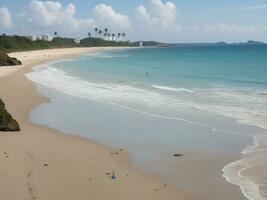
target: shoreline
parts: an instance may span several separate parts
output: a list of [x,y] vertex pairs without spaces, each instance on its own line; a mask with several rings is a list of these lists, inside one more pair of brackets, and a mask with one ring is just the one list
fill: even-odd
[[[189,195],[179,191],[171,186],[164,186],[165,183],[157,177],[145,174],[136,169],[129,164],[127,153],[101,145],[95,143],[90,140],[75,136],[67,135],[46,127],[32,124],[28,119],[29,113],[32,109],[41,104],[49,101],[49,99],[37,93],[35,84],[26,78],[25,74],[31,71],[33,67],[47,61],[78,56],[84,53],[93,53],[101,51],[122,48],[74,48],[70,49],[58,49],[27,52],[12,53],[11,55],[17,57],[24,63],[22,67],[0,77],[0,85],[1,97],[6,104],[8,110],[19,123],[21,127],[22,131],[16,134],[10,133],[0,133],[0,154],[8,154],[8,158],[1,156],[0,161],[1,165],[0,172],[0,192],[2,198],[8,200],[20,198],[21,199],[37,199],[41,198],[46,199],[84,199],[90,197],[94,199],[183,199]],[[108,174],[111,170],[113,163],[119,167],[118,172],[119,179],[115,182],[112,182]],[[119,152],[117,156],[111,156],[110,153],[115,151]]]

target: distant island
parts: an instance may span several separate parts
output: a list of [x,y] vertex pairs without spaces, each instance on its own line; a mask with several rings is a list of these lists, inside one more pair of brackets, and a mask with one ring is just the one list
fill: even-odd
[[223,42],[218,42],[215,44],[222,45],[261,45],[266,43],[259,41],[250,40],[246,42],[232,43],[228,43],[221,41]]
[[172,45],[181,46],[213,46],[211,45],[219,46],[236,45],[265,45],[265,44],[267,45],[266,43],[259,41],[250,40],[246,42],[229,43],[225,42],[226,41],[221,41],[213,43],[178,43]]
[[258,41],[249,40],[246,44],[249,45],[262,44],[266,44],[264,42]]

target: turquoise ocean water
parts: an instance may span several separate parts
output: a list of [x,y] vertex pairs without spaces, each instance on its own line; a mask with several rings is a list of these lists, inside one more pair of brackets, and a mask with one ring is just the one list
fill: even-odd
[[[266,175],[241,175],[241,171],[243,172],[267,165],[267,161],[262,152],[266,153],[267,103],[267,45],[231,45],[227,46],[178,46],[171,48],[150,48],[110,51],[88,55],[84,55],[76,59],[63,60],[53,63],[43,64],[26,76],[38,84],[41,93],[51,98],[51,103],[40,106],[32,112],[31,118],[33,122],[46,125],[67,132],[74,132],[104,144],[128,149],[132,155],[132,159],[136,166],[171,179],[171,173],[175,173],[173,167],[176,163],[165,156],[178,151],[184,153],[193,152],[231,157],[222,164],[220,171],[216,172],[220,178],[240,187],[244,196],[248,198],[257,200],[264,199],[265,181]],[[66,121],[70,122],[72,114],[79,115],[84,119],[73,122],[71,127],[66,125]],[[178,181],[177,185],[186,189],[191,188],[190,184],[184,185]],[[95,134],[87,134],[88,130],[93,130]],[[242,158],[234,161],[233,158]],[[156,162],[158,167],[153,166]]]

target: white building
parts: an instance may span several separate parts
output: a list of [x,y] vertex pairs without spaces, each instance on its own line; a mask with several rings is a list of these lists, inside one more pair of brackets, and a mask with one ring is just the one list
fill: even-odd
[[81,39],[78,38],[74,39],[75,44],[80,44],[80,40]]
[[53,39],[53,37],[48,34],[44,34],[43,36],[42,34],[42,40],[47,41],[52,41]]
[[139,47],[143,47],[143,41],[139,41]]
[[52,41],[53,39],[53,37],[48,34],[43,34],[45,35],[31,36],[26,36],[26,38],[30,39],[32,41],[40,40],[47,41]]
[[37,37],[36,35],[37,40],[42,40],[42,36],[38,35]]

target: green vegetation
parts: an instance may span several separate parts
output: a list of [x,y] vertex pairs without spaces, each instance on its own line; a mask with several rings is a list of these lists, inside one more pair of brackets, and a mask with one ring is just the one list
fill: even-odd
[[52,41],[51,42],[42,40],[32,41],[29,39],[23,36],[7,36],[4,35],[0,36],[0,52],[7,52],[5,53],[17,51],[36,50],[52,48],[60,48],[75,47],[76,45],[73,39],[63,38],[56,38]]
[[40,50],[44,49],[61,48],[84,47],[89,47],[112,46],[131,46],[130,42],[119,41],[119,37],[126,34],[118,34],[118,38],[115,38],[115,34],[112,38],[110,35],[111,40],[107,40],[107,38],[110,34],[106,31],[108,31],[106,28],[104,33],[105,39],[101,38],[102,31],[97,28],[97,34],[98,38],[91,38],[91,33],[88,33],[88,38],[82,39],[79,44],[75,43],[74,38],[63,38],[59,37],[57,32],[54,33],[55,38],[51,41],[37,40],[33,41],[23,36],[8,36],[4,34],[0,36],[0,66],[4,66],[17,65],[21,64],[21,62],[14,58],[10,58],[6,53],[14,52],[17,51]]
[[101,38],[93,38],[89,37],[84,39],[82,39],[80,44],[76,44],[72,38],[66,38],[56,37],[51,41],[45,41],[41,40],[33,41],[23,36],[11,36],[1,35],[0,38],[0,52],[8,53],[11,52],[17,51],[38,50],[44,49],[59,48],[84,47],[106,46],[129,46],[131,45],[127,42],[121,42],[105,40]]
[[117,42],[113,41],[105,40],[101,38],[84,38],[86,39],[82,39],[79,46],[84,47],[93,47],[110,46],[133,46],[133,45],[127,42]]
[[16,120],[14,120],[12,116],[9,114],[5,108],[5,106],[4,102],[0,99],[0,131],[7,131],[5,132],[9,131],[11,132],[16,131],[20,131],[20,129],[19,125]]

